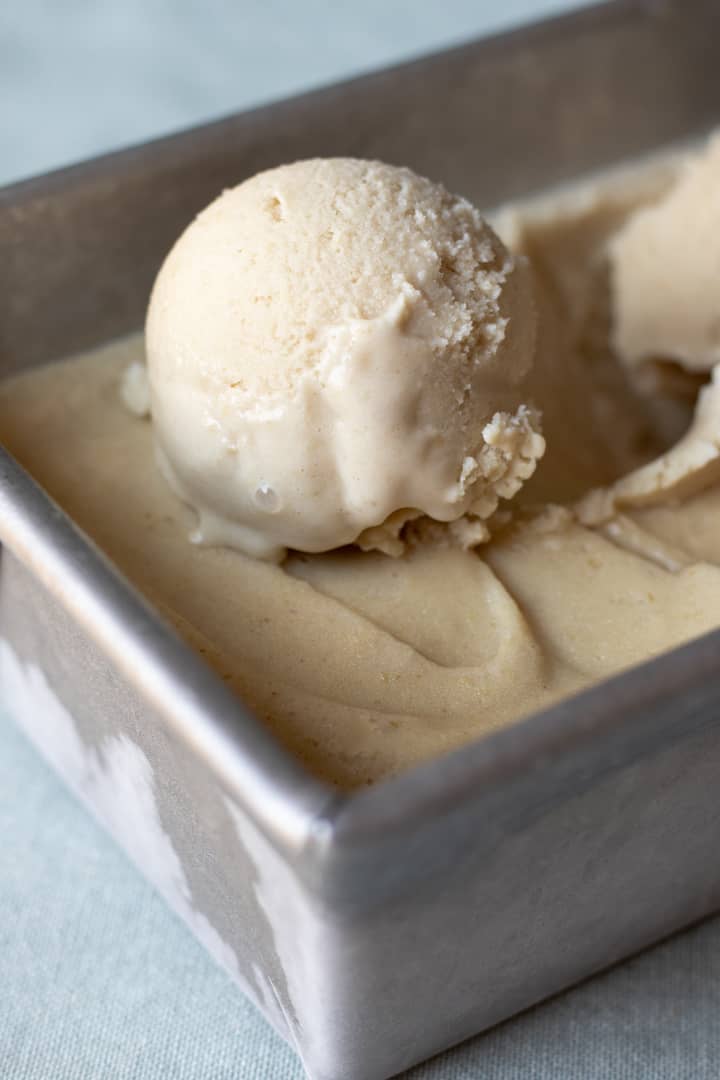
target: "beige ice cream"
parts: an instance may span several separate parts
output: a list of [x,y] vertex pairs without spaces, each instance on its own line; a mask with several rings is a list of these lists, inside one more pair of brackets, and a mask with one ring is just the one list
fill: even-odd
[[614,340],[619,353],[630,365],[638,366],[655,361],[671,361],[692,372],[704,372],[720,361],[720,136],[714,137],[704,152],[691,155],[676,183],[662,198],[636,212],[614,238],[610,248],[611,256],[614,309]]
[[[435,541],[431,528],[398,559],[352,547],[320,554],[291,553],[282,565],[259,561],[223,546],[195,546],[186,541],[195,514],[174,493],[153,465],[153,438],[142,375],[143,346],[140,336],[0,383],[0,435],[5,444],[270,728],[314,772],[345,788],[357,788],[463,744],[720,624],[720,380],[707,377],[692,424],[684,404],[668,427],[664,401],[635,392],[630,373],[613,348],[613,305],[607,244],[651,208],[671,199],[678,163],[651,163],[523,205],[495,218],[510,250],[530,261],[539,319],[535,367],[526,377],[543,410],[549,452],[494,524],[489,541],[472,550]],[[651,273],[646,280],[648,311],[656,297],[658,318],[664,305]],[[715,286],[709,277],[696,284],[711,300]],[[684,416],[687,430],[678,440],[670,429]],[[676,249],[679,264],[691,265],[688,251]],[[371,316],[382,319],[387,309],[379,301]],[[698,216],[713,212],[698,201]]]
[[580,519],[587,524],[596,524],[608,521],[621,510],[683,501],[720,481],[720,365],[713,369],[711,382],[700,390],[693,420],[689,429],[676,445],[654,460],[622,477],[606,489],[591,491],[579,502],[576,511]]
[[524,384],[533,360],[536,316],[526,261],[512,256],[472,205],[406,169],[354,159],[309,160],[267,171],[222,194],[185,231],[166,260],[152,293],[146,335],[153,418],[161,467],[175,490],[198,513],[196,540],[233,547],[259,557],[279,558],[288,547],[315,553],[354,542],[398,555],[404,548],[399,533],[405,522],[422,514],[444,523],[468,516],[460,532],[468,544],[487,537],[484,521],[530,477],[544,449],[538,418],[525,397]]
[[[720,481],[720,255],[720,137],[714,137],[704,151],[691,155],[661,197],[631,214],[608,244],[613,300],[613,336],[619,355],[638,375],[648,390],[677,392],[679,386],[697,393],[694,416],[686,432],[669,450],[642,467],[628,473],[606,489],[589,492],[579,503],[578,514],[585,523],[607,523],[621,510],[684,501]],[[687,381],[681,374],[671,375],[674,366],[695,374],[695,381]]]

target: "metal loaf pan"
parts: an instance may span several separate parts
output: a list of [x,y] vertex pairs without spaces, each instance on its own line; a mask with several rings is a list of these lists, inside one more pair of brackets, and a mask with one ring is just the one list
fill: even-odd
[[[306,774],[153,612],[9,456],[1,455],[0,671],[5,699],[31,738],[111,831],[208,948],[296,1048],[313,1080],[380,1080],[519,1011],[720,906],[720,865],[717,859],[720,758],[720,634],[715,633],[456,753],[353,796],[342,795]],[[408,164],[487,206],[700,132],[720,120],[716,46],[720,36],[720,10],[714,0],[613,4],[467,46],[11,187],[0,194],[0,351],[3,373],[27,368],[139,327],[153,275],[178,230],[220,189],[265,166],[311,154],[353,154]]]

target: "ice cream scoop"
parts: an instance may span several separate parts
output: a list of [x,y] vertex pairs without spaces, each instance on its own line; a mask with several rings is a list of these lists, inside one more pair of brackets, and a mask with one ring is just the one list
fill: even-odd
[[[468,515],[481,523],[531,475],[544,449],[538,418],[523,396],[523,381],[533,361],[535,313],[526,263],[512,256],[470,203],[404,168],[355,159],[316,159],[269,170],[224,193],[192,222],[169,253],[153,288],[146,329],[147,358],[158,459],[168,481],[198,515],[197,541],[234,547],[259,558],[281,558],[287,547],[315,553],[355,542],[399,554],[403,523],[422,514],[445,523]],[[466,532],[481,537],[481,527]]]
[[706,372],[720,361],[720,137],[714,137],[704,152],[687,160],[672,188],[654,204],[637,210],[618,233],[610,247],[614,308],[614,339],[619,353],[631,366],[659,360],[673,361],[689,372]]

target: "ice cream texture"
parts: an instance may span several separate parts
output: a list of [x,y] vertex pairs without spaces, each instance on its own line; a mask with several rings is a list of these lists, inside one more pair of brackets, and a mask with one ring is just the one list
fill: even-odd
[[[315,773],[344,788],[358,788],[503,727],[574,692],[720,625],[720,379],[707,370],[696,405],[666,395],[660,381],[650,395],[637,391],[634,366],[618,354],[617,245],[647,213],[673,206],[689,176],[704,168],[716,151],[664,156],[500,211],[490,218],[516,261],[527,260],[538,317],[534,367],[524,376],[542,412],[548,452],[517,494],[494,515],[490,540],[471,550],[448,540],[448,526],[431,527],[398,558],[352,546],[326,553],[291,553],[281,566],[220,546],[188,544],[194,513],[171,489],[153,464],[153,431],[141,382],[142,338],[138,336],[0,383],[0,435],[6,445],[291,751]],[[695,283],[712,304],[718,274],[680,241],[702,233],[701,225],[679,236],[673,253],[679,267],[708,272]],[[667,300],[649,270],[644,305],[663,319]],[[697,201],[695,212],[712,220],[712,204]],[[637,263],[636,300],[640,301],[642,274]]]
[[147,356],[157,450],[162,469],[176,492],[198,513],[195,539],[277,559],[289,548],[316,553],[352,543],[398,555],[404,550],[403,525],[422,514],[441,523],[466,519],[456,533],[469,544],[487,537],[484,521],[530,477],[545,448],[538,416],[523,393],[535,349],[536,315],[527,260],[511,254],[471,204],[409,170],[357,159],[314,159],[266,171],[225,192],[192,222],[170,253],[156,281],[146,322]]
[[618,353],[633,367],[668,360],[691,372],[705,372],[720,361],[720,133],[711,140],[704,154],[690,154],[675,184],[662,197],[636,212],[616,235],[610,245],[615,323],[614,335]]

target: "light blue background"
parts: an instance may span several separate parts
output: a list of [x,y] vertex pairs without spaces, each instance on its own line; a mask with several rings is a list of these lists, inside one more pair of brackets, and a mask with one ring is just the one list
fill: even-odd
[[[45,767],[0,709],[0,1080],[289,1080],[302,1076],[297,1061]],[[83,0],[0,2],[0,183],[268,99],[576,4],[570,2],[453,0],[431,3],[384,0],[362,0],[358,3],[276,0],[232,4],[227,0],[128,0],[124,3]],[[720,1075],[720,920],[713,920],[411,1073],[418,1080],[713,1080]]]
[[526,20],[583,6],[574,0],[298,0],[0,0],[0,183],[196,123],[223,114],[426,52]]

